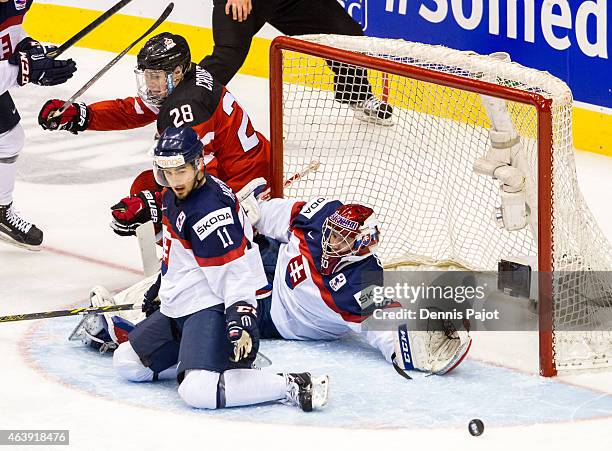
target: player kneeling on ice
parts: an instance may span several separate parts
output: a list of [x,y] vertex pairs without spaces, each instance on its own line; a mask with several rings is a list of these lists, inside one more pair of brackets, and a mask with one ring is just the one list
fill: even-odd
[[[405,325],[396,326],[394,330],[370,330],[362,325],[370,319],[373,308],[362,307],[359,296],[374,285],[381,285],[383,268],[374,252],[380,239],[379,225],[371,208],[357,204],[344,205],[339,201],[320,197],[307,202],[285,199],[274,199],[259,203],[254,201],[255,196],[243,191],[241,204],[259,232],[280,242],[271,296],[259,302],[261,337],[303,340],[327,340],[339,338],[351,332],[360,332],[370,345],[380,350],[384,357],[402,373],[406,370],[416,370],[443,375],[455,368],[465,357],[471,345],[471,339],[467,333],[458,333],[449,323],[434,330],[407,330]],[[257,182],[249,185],[257,193]]]
[[231,190],[221,181],[205,173],[202,155],[202,144],[195,131],[187,128],[166,128],[154,150],[154,172],[159,183],[168,187],[162,195],[163,253],[159,291],[160,309],[149,309],[150,315],[129,332],[129,340],[120,344],[114,352],[113,366],[121,376],[132,381],[149,381],[176,377],[180,384],[178,390],[181,397],[190,406],[210,409],[254,404],[272,401],[286,401],[309,411],[323,406],[327,401],[328,377],[313,378],[309,373],[277,375],[251,369],[258,350],[259,338],[256,290],[267,283],[257,244],[253,243],[251,227]]

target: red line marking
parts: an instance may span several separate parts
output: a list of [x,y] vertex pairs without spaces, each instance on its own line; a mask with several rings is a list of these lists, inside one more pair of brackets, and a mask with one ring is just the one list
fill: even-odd
[[91,257],[86,256],[69,251],[48,246],[44,245],[42,249],[48,252],[72,258],[94,264],[106,267],[129,272],[134,274],[143,275],[145,273],[141,270],[118,264]]

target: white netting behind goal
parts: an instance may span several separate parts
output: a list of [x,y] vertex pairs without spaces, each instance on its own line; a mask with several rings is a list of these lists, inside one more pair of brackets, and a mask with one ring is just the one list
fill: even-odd
[[[382,241],[379,253],[386,264],[404,261],[421,261],[428,264],[451,261],[471,269],[496,271],[499,259],[511,256],[537,256],[537,239],[529,226],[519,231],[509,232],[497,226],[493,213],[500,203],[499,184],[489,177],[476,174],[473,169],[474,160],[485,155],[490,147],[489,130],[491,123],[478,94],[377,71],[351,68],[333,61],[284,50],[282,61],[282,109],[285,177],[299,172],[312,160],[321,161],[320,169],[285,190],[286,197],[308,198],[321,195],[373,206],[382,224]],[[441,47],[386,39],[326,35],[301,37],[307,41],[472,79],[482,80],[542,95],[553,102],[553,154],[552,169],[553,191],[553,270],[569,272],[554,281],[555,328],[571,325],[581,329],[600,328],[612,304],[612,290],[609,284],[597,277],[586,277],[583,271],[610,271],[612,267],[612,248],[599,229],[578,188],[573,154],[571,117],[572,97],[568,86],[550,74],[493,58]],[[612,365],[612,334],[608,331],[587,332],[555,333],[555,353],[557,369],[577,367]],[[536,108],[524,104],[503,101],[521,139],[527,191],[537,199],[538,161]],[[375,97],[386,99],[393,108],[393,125],[382,125],[376,121],[359,120],[350,103],[361,92],[367,92],[369,84]],[[588,285],[588,296],[579,290]]]

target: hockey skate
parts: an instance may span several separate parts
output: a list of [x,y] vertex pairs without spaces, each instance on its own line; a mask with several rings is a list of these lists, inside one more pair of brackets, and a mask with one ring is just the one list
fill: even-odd
[[12,203],[5,205],[0,205],[0,239],[6,242],[29,250],[38,251],[43,239],[43,232],[33,224],[20,217],[19,213],[12,207]]
[[301,408],[303,411],[308,412],[319,409],[327,404],[329,393],[329,378],[327,375],[316,378],[312,377],[310,373],[290,373],[282,374],[285,378],[287,385],[286,402]]
[[393,126],[393,110],[392,106],[384,102],[373,95],[364,100],[350,103],[349,105],[356,113],[357,118],[365,122],[370,122],[378,125]]

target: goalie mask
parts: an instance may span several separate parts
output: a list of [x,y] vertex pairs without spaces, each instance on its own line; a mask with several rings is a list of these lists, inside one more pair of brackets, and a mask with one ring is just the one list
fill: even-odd
[[379,240],[379,228],[372,209],[358,204],[348,204],[340,207],[330,216],[326,219],[323,225],[321,274],[329,275],[337,271],[342,267],[353,262],[361,260],[371,254],[377,247]]
[[150,38],[141,49],[137,56],[137,66],[135,70],[138,94],[145,102],[157,107],[161,106],[164,101],[173,91],[176,85],[191,68],[191,58],[190,51],[187,41],[181,36],[166,32]]

